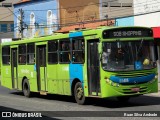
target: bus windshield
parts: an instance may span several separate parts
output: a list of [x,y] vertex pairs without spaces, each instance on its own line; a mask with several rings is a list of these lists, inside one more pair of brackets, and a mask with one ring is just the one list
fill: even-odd
[[125,42],[121,41],[113,42],[103,42],[103,46],[102,61],[102,65],[104,70],[111,71],[121,71],[138,70],[151,69],[155,67],[156,67],[156,63],[154,51],[154,43],[151,41],[144,41],[143,39],[139,41],[129,41]]

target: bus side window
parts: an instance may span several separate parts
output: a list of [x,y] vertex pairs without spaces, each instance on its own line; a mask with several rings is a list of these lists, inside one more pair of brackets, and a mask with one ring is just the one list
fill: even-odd
[[26,64],[26,45],[24,44],[20,45],[19,44],[18,51],[19,51],[18,54],[19,52],[18,58],[19,64]]
[[73,39],[72,44],[72,62],[75,63],[84,63],[84,39],[80,38],[78,39]]
[[27,44],[27,63],[30,64],[34,64],[35,62],[35,44],[34,43],[31,43]]
[[2,63],[5,65],[10,65],[10,47],[8,46],[6,46],[2,48]]
[[59,61],[62,63],[70,63],[70,57],[71,59],[70,50],[70,41],[68,40],[63,40],[62,42],[62,39],[59,43],[59,48],[60,46],[59,51]]
[[50,64],[54,64],[58,63],[58,42],[56,41],[49,41],[48,44],[48,63]]

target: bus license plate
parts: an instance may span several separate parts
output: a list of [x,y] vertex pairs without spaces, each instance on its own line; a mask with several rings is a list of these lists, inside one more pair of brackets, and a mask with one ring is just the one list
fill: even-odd
[[135,92],[139,92],[140,90],[140,88],[132,88],[131,91]]

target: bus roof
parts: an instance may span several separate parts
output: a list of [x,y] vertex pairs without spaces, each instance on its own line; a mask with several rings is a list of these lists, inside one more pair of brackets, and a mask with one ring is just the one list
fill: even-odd
[[48,40],[54,40],[65,39],[71,37],[69,36],[71,33],[82,32],[83,34],[83,36],[90,35],[94,35],[100,33],[102,33],[102,31],[107,30],[115,29],[128,28],[140,28],[149,29],[153,30],[152,29],[148,27],[136,26],[128,26],[120,27],[114,26],[110,27],[106,26],[101,26],[99,27],[95,28],[97,29],[83,29],[72,31],[71,31],[68,33],[56,33],[52,35],[38,37],[30,38],[23,38],[25,39],[15,41],[7,42],[2,43],[2,46],[9,45],[23,44],[26,43],[38,42],[42,42]]

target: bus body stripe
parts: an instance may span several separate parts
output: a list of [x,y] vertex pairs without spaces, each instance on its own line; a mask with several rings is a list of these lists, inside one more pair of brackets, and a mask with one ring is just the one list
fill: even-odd
[[139,83],[148,82],[154,79],[155,78],[155,74],[151,74],[149,75],[140,77],[126,78],[121,77],[113,76],[110,77],[110,80],[116,83],[133,83],[133,84],[135,83]]
[[82,64],[70,64],[69,68],[70,70],[70,84],[72,84],[72,83],[75,78],[79,79],[82,83],[83,85],[83,69]]
[[82,36],[82,32],[73,32],[75,33],[70,33],[69,36],[70,38],[75,37],[81,37]]
[[[83,65],[81,64],[74,64],[70,63],[69,68],[70,81],[71,87],[72,85],[73,80],[77,78],[78,79],[82,82],[82,86],[84,81],[83,80]],[[69,35],[71,42],[72,40],[72,38],[75,37],[82,37],[83,35],[82,34],[84,33],[80,32],[73,32],[75,33],[70,33]]]

